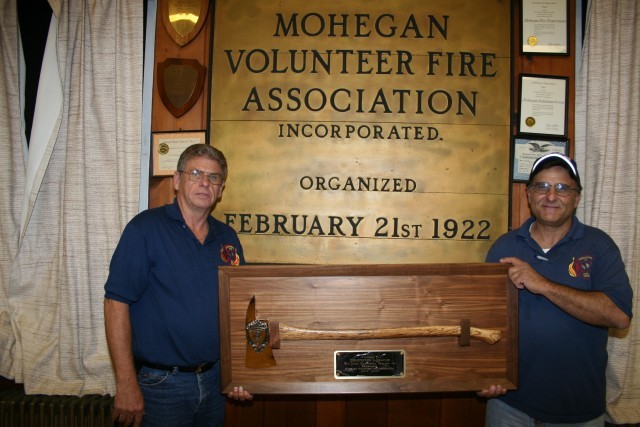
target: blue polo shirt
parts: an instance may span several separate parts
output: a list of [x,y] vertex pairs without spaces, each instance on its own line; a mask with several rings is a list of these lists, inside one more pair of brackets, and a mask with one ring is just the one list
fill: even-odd
[[224,265],[237,265],[245,262],[238,236],[232,228],[212,217],[208,218],[210,232],[202,245],[185,223],[176,200],[172,204],[144,211],[133,218],[125,228],[111,260],[109,275],[105,287],[105,297],[125,303],[130,305],[133,340],[133,352],[136,359],[168,366],[194,366],[206,361],[217,361],[220,357],[218,306],[218,267]]
[[[608,328],[590,325],[574,318],[543,297],[522,289],[519,293],[519,366],[518,389],[499,398],[506,403],[539,420],[556,423],[574,423],[583,422],[597,417],[604,413],[606,402],[606,377]],[[619,249],[611,238],[601,230],[582,224],[574,215],[572,225],[566,236],[545,254],[531,236],[529,230],[534,218],[530,219],[521,227],[502,236],[493,244],[486,258],[486,262],[498,262],[500,258],[511,256],[516,257],[528,263],[540,274],[551,281],[585,291],[599,291],[604,293],[627,315],[632,316],[632,292]]]

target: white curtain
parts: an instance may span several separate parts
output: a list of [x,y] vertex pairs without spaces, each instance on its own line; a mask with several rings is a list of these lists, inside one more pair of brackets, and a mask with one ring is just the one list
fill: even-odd
[[25,155],[25,144],[21,130],[19,70],[21,61],[19,43],[17,11],[15,0],[0,0],[0,65],[0,136],[0,178],[3,184],[0,193],[0,374],[7,376],[13,369],[14,365],[12,356],[15,343],[8,298],[9,292],[9,279],[12,263],[18,251],[21,210],[25,181],[26,160]]
[[584,189],[579,213],[587,223],[607,231],[620,247],[634,291],[634,318],[628,331],[611,331],[609,342],[608,393],[608,418],[615,424],[640,423],[640,307],[639,303],[640,271],[640,201],[639,197],[640,173],[640,7],[638,0],[592,0],[588,12],[583,55],[576,84],[576,157],[580,166]]
[[[0,374],[24,384],[26,393],[83,395],[114,393],[114,383],[104,332],[102,301],[110,257],[125,224],[138,211],[142,88],[143,3],[115,0],[60,0],[50,2],[54,12],[41,75],[26,168],[20,154],[21,133],[14,120],[6,121],[19,108],[2,103],[17,100],[16,94],[0,95],[3,117],[0,124],[2,150],[13,154],[11,164],[5,167],[3,155],[0,176],[5,183],[16,181],[9,191],[2,192],[2,216],[0,222],[3,244],[11,246],[2,255],[0,292]],[[6,83],[3,89],[19,87],[16,75],[4,58],[13,52],[3,47],[2,77]],[[11,31],[5,22],[17,22],[15,15],[7,17],[5,12],[2,17],[2,32]],[[1,0],[14,11],[16,0]]]

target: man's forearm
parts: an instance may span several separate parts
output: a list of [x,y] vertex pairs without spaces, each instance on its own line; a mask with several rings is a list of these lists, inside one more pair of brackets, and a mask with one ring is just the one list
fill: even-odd
[[116,376],[116,381],[118,382],[135,380],[135,369],[132,348],[132,336],[129,309],[129,305],[105,297],[104,304],[105,325],[107,342],[112,362]]
[[572,316],[587,323],[597,326],[608,327],[613,327],[623,329],[629,326],[629,317],[616,306],[606,294],[599,292],[584,291],[561,285],[549,281],[549,285],[543,293],[545,297]]

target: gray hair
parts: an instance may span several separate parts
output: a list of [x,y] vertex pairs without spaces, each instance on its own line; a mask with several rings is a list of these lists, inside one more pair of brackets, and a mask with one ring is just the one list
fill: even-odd
[[218,162],[222,169],[223,180],[226,180],[228,171],[226,158],[222,152],[209,144],[194,144],[185,149],[178,160],[177,169],[178,172],[184,172],[184,168],[190,159],[198,157],[205,157]]

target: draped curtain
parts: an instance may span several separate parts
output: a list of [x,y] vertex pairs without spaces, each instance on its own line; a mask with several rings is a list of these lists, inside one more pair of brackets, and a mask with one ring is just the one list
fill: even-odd
[[25,147],[20,112],[20,55],[15,0],[0,0],[2,4],[1,29],[0,111],[3,115],[0,121],[0,176],[5,187],[0,196],[0,226],[2,251],[0,262],[0,375],[24,384],[26,393],[83,395],[114,393],[114,381],[105,338],[102,306],[104,285],[112,252],[126,223],[138,210],[140,173],[143,37],[143,3],[114,0],[50,0],[54,14],[45,51],[28,151]]
[[640,174],[639,170],[640,160],[640,6],[636,0],[592,0],[588,9],[583,56],[576,83],[576,158],[580,166],[584,189],[579,214],[589,224],[605,230],[614,238],[621,250],[634,292],[634,317],[630,329],[623,331],[611,330],[609,343],[608,390],[608,417],[615,424],[640,423],[640,321],[639,289],[640,285],[640,201],[639,196]]
[[2,190],[0,192],[0,375],[10,376],[14,366],[13,359],[14,337],[9,306],[9,278],[12,264],[18,251],[21,208],[25,183],[26,160],[25,155],[26,145],[21,128],[19,70],[21,62],[17,21],[16,0],[0,0],[0,8],[3,12],[0,16],[0,75],[0,175]]

